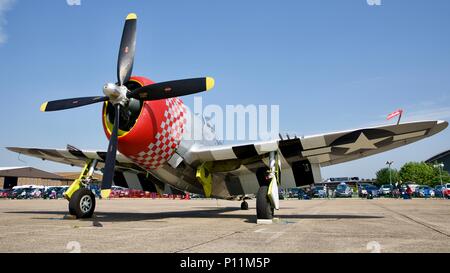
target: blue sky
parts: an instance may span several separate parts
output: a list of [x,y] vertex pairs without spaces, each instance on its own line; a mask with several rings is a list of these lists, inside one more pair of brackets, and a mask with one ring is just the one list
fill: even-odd
[[[203,104],[280,104],[280,131],[306,135],[387,123],[384,116],[400,107],[405,110],[404,120],[439,119],[450,120],[450,4],[448,0],[381,0],[382,6],[369,6],[365,0],[317,1],[274,1],[252,0],[211,1],[203,0],[127,1],[81,0],[81,6],[69,6],[65,0],[38,1],[24,0],[0,0],[0,73],[2,98],[0,146],[50,147],[63,148],[69,143],[83,149],[106,149],[107,143],[101,124],[101,104],[55,113],[41,113],[38,106],[46,100],[102,94],[101,88],[104,83],[115,81],[117,54],[124,18],[130,11],[138,14],[138,37],[134,73],[159,81],[201,76],[214,76],[217,85],[213,91],[203,95]],[[373,177],[375,171],[384,166],[385,160],[394,160],[394,168],[408,161],[420,161],[449,148],[450,129],[438,135],[420,142],[372,157],[322,169],[323,177],[338,176]],[[17,155],[2,148],[0,152],[0,166],[29,165],[52,171],[77,169]],[[183,99],[187,105],[192,105],[193,97]]]

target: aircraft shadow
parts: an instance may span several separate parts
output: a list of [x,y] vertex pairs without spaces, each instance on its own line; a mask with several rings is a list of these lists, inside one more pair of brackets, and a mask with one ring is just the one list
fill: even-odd
[[[198,210],[178,211],[168,211],[145,213],[147,212],[107,212],[97,211],[92,219],[81,219],[82,221],[105,222],[116,222],[137,221],[162,220],[170,218],[210,218],[233,219],[243,219],[249,222],[256,223],[255,209],[248,210],[245,214],[234,214],[228,212],[242,211],[237,207],[226,207],[224,208],[210,208]],[[291,215],[277,214],[276,212],[275,217],[282,219],[296,219],[300,220],[311,219],[321,220],[358,219],[374,219],[385,218],[381,216],[367,215],[341,214],[301,214]],[[63,216],[67,215],[67,211],[16,211],[12,212],[6,212],[4,213],[17,214],[48,215],[52,215],[55,217],[45,218],[38,217],[33,219],[63,220]]]

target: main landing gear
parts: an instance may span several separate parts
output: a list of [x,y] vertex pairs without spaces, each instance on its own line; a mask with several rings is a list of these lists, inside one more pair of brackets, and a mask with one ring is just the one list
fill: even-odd
[[96,202],[95,196],[93,192],[87,188],[92,179],[93,173],[98,161],[96,160],[92,160],[87,162],[86,162],[85,166],[78,179],[75,180],[64,194],[65,198],[69,201],[69,214],[74,216],[77,218],[91,218],[95,210]]
[[69,213],[76,216],[76,218],[91,218],[94,212],[96,203],[95,195],[92,192],[92,191],[86,188],[80,188],[74,193],[69,201]]
[[261,186],[258,191],[256,198],[257,219],[273,219],[274,213],[274,208],[269,199],[268,194],[268,186]]
[[257,220],[269,220],[273,219],[274,215],[274,210],[279,208],[278,184],[279,178],[280,169],[279,162],[276,152],[270,152],[269,157],[269,170],[262,169],[262,170],[258,176],[258,179],[261,185],[257,193],[256,200]]

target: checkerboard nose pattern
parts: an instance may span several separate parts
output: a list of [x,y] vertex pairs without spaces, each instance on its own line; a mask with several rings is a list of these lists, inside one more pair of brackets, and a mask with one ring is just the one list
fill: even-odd
[[186,122],[186,110],[184,105],[180,99],[176,98],[165,99],[165,103],[167,107],[164,112],[164,119],[160,124],[157,132],[154,141],[149,144],[146,149],[140,152],[136,155],[130,156],[131,159],[141,166],[145,167],[147,169],[156,169],[169,160],[178,147],[183,133]]

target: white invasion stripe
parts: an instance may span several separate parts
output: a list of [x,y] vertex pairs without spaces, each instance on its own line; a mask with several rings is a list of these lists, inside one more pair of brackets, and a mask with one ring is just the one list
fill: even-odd
[[79,160],[81,159],[71,154],[69,151],[65,150],[56,150],[58,153],[62,155],[62,157],[69,159],[72,159]]
[[134,189],[141,190],[143,189],[139,181],[139,180],[138,176],[134,173],[130,172],[123,172],[123,174],[125,178],[127,184],[130,189]]
[[325,162],[327,162],[331,160],[330,154],[321,154],[323,155],[319,155],[308,157],[308,159],[310,162],[311,163],[319,164]]
[[308,157],[309,156],[322,154],[331,153],[331,147],[326,147],[324,148],[315,149],[313,150],[303,151],[302,154],[304,157]]
[[426,134],[426,130],[421,131],[417,132],[416,132],[404,134],[394,136],[393,139],[393,141],[397,141],[406,139],[420,137],[425,135]]
[[321,169],[320,164],[311,164],[312,172],[313,170],[313,175],[314,183],[318,183],[322,182]]
[[295,179],[292,168],[289,167],[289,168],[282,169],[281,174],[281,186],[285,189],[292,188],[296,187]]
[[277,141],[273,141],[273,142],[257,144],[254,145],[256,150],[259,155],[270,152],[275,151],[278,149],[278,145]]
[[232,149],[222,149],[220,150],[212,150],[211,153],[214,159],[214,160],[218,160],[233,159],[237,158]]
[[301,144],[302,142],[303,149],[307,150],[311,149],[318,148],[326,146],[325,140],[324,136],[317,136],[313,137],[308,137],[301,139]]

